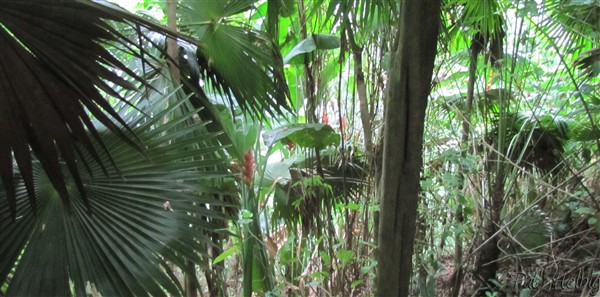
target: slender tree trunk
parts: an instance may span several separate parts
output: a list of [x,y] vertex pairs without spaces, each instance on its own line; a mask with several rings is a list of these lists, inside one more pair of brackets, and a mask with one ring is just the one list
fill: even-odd
[[[178,52],[179,48],[176,39],[169,37],[167,39],[167,53],[170,59],[169,64],[170,70],[173,80],[176,84],[180,84],[180,74],[178,66]],[[168,28],[176,32],[177,30],[177,26],[176,22],[177,20],[176,15],[176,11],[178,0],[167,0],[167,24]]]
[[[477,69],[478,57],[482,47],[482,39],[474,36],[470,49],[470,58],[469,75],[467,89],[466,106],[463,114],[462,127],[462,133],[461,142],[465,148],[462,153],[462,158],[466,157],[471,126],[471,118]],[[455,270],[451,281],[452,287],[451,296],[455,297],[459,296],[464,275],[463,260],[463,247],[461,237],[458,232],[455,236],[454,264]],[[455,218],[457,223],[462,224],[464,220],[463,207],[460,203],[456,203]],[[464,185],[468,181],[463,175],[463,194],[465,194]]]
[[354,75],[356,84],[356,88],[359,99],[360,116],[363,128],[364,136],[365,155],[367,159],[368,164],[370,164],[370,158],[372,154],[372,127],[371,122],[372,118],[369,109],[364,73],[363,71],[362,58],[363,48],[356,43],[355,37],[352,28],[348,25],[346,32],[347,32],[348,40],[352,52],[354,63]]
[[[306,55],[303,62],[304,70],[304,81],[305,85],[304,87],[306,98],[306,117],[308,123],[314,123],[318,122],[316,118],[316,88],[315,81],[313,75],[313,68],[311,59],[310,55]],[[301,40],[307,39],[308,35],[306,21],[306,15],[304,3],[304,0],[298,0],[298,10],[300,25]]]
[[[305,84],[304,88],[306,95],[306,118],[308,123],[317,123],[318,121],[316,115],[316,83],[313,74],[313,65],[314,59],[309,58],[308,54],[304,59],[304,80]],[[300,25],[301,37],[302,41],[308,37],[306,22],[306,16],[304,0],[297,0]],[[323,167],[322,167],[320,151],[319,149],[315,149],[315,153],[316,169],[319,176],[324,177]]]
[[498,267],[498,258],[500,251],[497,244],[498,240],[497,232],[500,224],[501,216],[501,212],[504,202],[504,170],[501,169],[497,174],[494,183],[493,189],[491,195],[491,207],[489,217],[484,217],[481,245],[474,257],[475,258],[472,271],[474,284],[473,289],[477,291],[475,296],[482,297],[487,296],[486,291],[494,290],[495,284],[489,280],[495,280]]
[[378,296],[408,296],[412,269],[412,258],[416,224],[422,155],[424,121],[436,53],[440,15],[440,0],[428,0],[418,1],[402,0],[400,8],[398,47],[394,54],[391,70],[385,116],[381,202],[381,213],[379,231],[379,262],[376,284]]
[[184,274],[184,281],[186,297],[195,297],[199,295],[197,293],[199,288],[198,285],[198,281],[196,277],[195,268],[196,270],[196,265],[192,262],[188,260],[185,261],[187,271]]

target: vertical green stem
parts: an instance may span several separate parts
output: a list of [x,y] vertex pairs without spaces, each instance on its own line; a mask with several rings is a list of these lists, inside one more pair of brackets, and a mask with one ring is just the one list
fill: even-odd
[[[259,223],[260,215],[257,196],[253,188],[253,184],[247,185],[243,184],[241,194],[242,210],[246,213],[252,213],[251,220],[243,224],[243,255],[243,297],[252,297],[254,281],[262,284],[262,289],[266,292],[272,291],[273,287],[272,276],[265,246],[258,240],[262,237]],[[254,279],[254,270],[258,270],[261,279]]]
[[[242,284],[244,297],[251,297],[252,293],[254,256],[254,245],[256,238],[251,229],[252,229],[253,222],[244,222],[242,228],[243,226],[243,282]],[[253,196],[253,192],[250,188],[251,186],[242,185],[242,208],[244,211],[252,213]],[[254,216],[250,219],[257,220]]]

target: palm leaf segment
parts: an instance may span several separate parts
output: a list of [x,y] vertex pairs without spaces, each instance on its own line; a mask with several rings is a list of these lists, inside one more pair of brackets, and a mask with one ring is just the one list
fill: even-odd
[[[506,130],[505,135],[506,139],[509,144],[506,155],[511,162],[518,164],[524,168],[529,170],[534,168],[545,174],[548,173],[558,173],[562,168],[562,157],[565,147],[565,143],[569,138],[569,132],[568,121],[563,118],[546,115],[538,118],[528,114],[522,113],[509,113],[505,115],[507,123],[510,123]],[[497,139],[499,134],[497,121],[494,128],[488,137],[491,143],[495,142],[491,139]]]
[[[113,109],[105,97],[106,94],[121,98],[113,87],[134,88],[133,84],[122,78],[128,76],[138,81],[143,80],[124,65],[110,52],[106,49],[106,45],[115,45],[135,56],[142,56],[143,48],[123,35],[107,22],[134,24],[169,34],[168,30],[102,2],[72,1],[1,1],[0,22],[0,142],[0,174],[7,191],[8,206],[14,218],[16,211],[16,203],[12,165],[13,157],[17,164],[28,192],[32,206],[36,209],[31,151],[35,154],[66,206],[69,205],[68,190],[65,184],[59,159],[65,162],[84,203],[89,206],[77,168],[78,155],[84,150],[90,153],[94,160],[100,161],[99,152],[91,142],[100,139],[87,114],[98,120],[110,130],[120,135],[126,140],[131,138],[130,131],[119,129],[119,125],[127,126]],[[103,148],[102,141],[96,143]]]
[[547,30],[548,34],[555,39],[556,44],[560,47],[573,48],[576,46],[583,46],[587,42],[598,43],[598,38],[600,19],[600,4],[598,1],[578,0],[549,0],[542,3],[546,11],[550,12],[550,16],[543,21],[540,25]]
[[590,77],[590,78],[596,76],[600,74],[600,47],[598,47],[587,51],[581,54],[574,62],[575,65],[583,69],[583,73]]
[[449,7],[456,5],[462,7],[462,15],[460,20],[452,30],[453,34],[460,34],[464,28],[469,28],[472,35],[470,49],[472,57],[476,57],[480,54],[484,54],[486,63],[488,62],[495,67],[499,67],[503,58],[504,43],[505,33],[504,28],[505,20],[500,11],[501,4],[496,0],[469,1],[461,0],[453,0],[448,3]]
[[[71,198],[71,209],[63,207],[60,197],[42,168],[40,162],[33,161],[32,171],[39,210],[36,218],[30,207],[25,207],[28,197],[23,178],[17,175],[15,182],[18,218],[13,222],[7,208],[6,192],[0,188],[0,255],[0,280],[10,279],[7,295],[28,296],[69,296],[74,289],[74,295],[85,295],[86,288],[95,287],[103,296],[182,295],[183,291],[169,264],[184,267],[183,258],[188,259],[200,264],[200,256],[210,238],[205,236],[217,228],[203,218],[226,219],[220,212],[210,210],[206,205],[223,205],[218,200],[214,200],[212,182],[223,175],[212,169],[225,163],[218,153],[220,149],[208,146],[214,135],[200,132],[203,124],[190,126],[184,123],[196,110],[174,117],[172,113],[181,107],[177,104],[162,112],[158,109],[146,113],[154,113],[156,117],[151,118],[139,113],[129,122],[140,139],[147,146],[145,158],[133,147],[114,134],[102,128],[98,137],[106,146],[121,173],[111,172],[106,176],[101,167],[94,162],[92,154],[82,150],[82,159],[90,165],[87,169],[82,162],[78,163],[77,170],[95,213],[89,214],[72,177],[66,172],[66,187]],[[107,154],[101,154],[101,161],[106,162]],[[164,107],[160,102],[154,101],[152,105]]]
[[[197,47],[181,44],[181,57],[180,61],[184,79],[190,84],[196,93],[201,92],[202,97],[209,98],[216,94],[221,94],[227,97],[232,105],[236,104],[244,110],[257,117],[280,115],[290,110],[289,91],[283,75],[283,59],[270,38],[263,33],[248,27],[235,21],[239,14],[251,8],[255,0],[234,1],[181,1],[178,13],[182,21],[182,30],[199,39],[201,45]],[[198,83],[200,79],[204,82],[203,91]],[[206,102],[202,103],[205,108]]]
[[546,10],[550,12],[550,16],[546,18],[540,26],[544,28],[545,34],[552,38],[552,43],[559,48],[571,49],[560,54],[569,54],[573,53],[578,56],[574,63],[577,66],[583,69],[583,73],[590,77],[597,76],[600,72],[600,2],[596,1],[560,0],[549,0],[543,2]]

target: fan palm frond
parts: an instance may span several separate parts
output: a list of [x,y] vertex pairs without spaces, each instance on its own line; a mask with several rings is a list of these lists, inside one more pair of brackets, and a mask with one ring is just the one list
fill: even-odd
[[583,53],[574,61],[574,65],[582,69],[584,74],[591,78],[600,74],[600,47],[598,47],[587,51]]
[[[536,168],[543,173],[557,172],[561,169],[562,155],[564,151],[565,141],[569,139],[568,126],[568,121],[564,118],[548,115],[537,117],[522,113],[508,113],[506,116],[506,122],[511,124],[507,128],[505,135],[506,141],[509,145],[506,149],[506,156],[514,163],[528,169]],[[487,139],[497,139],[499,133],[497,125],[491,132]]]
[[198,38],[201,44],[199,47],[182,45],[181,56],[186,57],[179,61],[187,71],[186,76],[192,85],[197,85],[201,79],[205,93],[218,93],[226,96],[232,105],[236,103],[239,107],[257,117],[280,115],[290,110],[290,96],[283,72],[283,60],[279,52],[269,36],[244,25],[237,25],[235,21],[236,16],[252,7],[254,0],[239,1],[181,1],[179,15],[183,19],[182,30]]
[[36,205],[32,152],[67,207],[71,204],[61,161],[65,163],[85,206],[90,206],[77,168],[82,150],[90,154],[95,162],[101,161],[100,152],[106,149],[90,119],[90,115],[131,145],[137,147],[135,139],[125,123],[113,109],[107,98],[111,96],[124,100],[115,90],[115,86],[131,89],[136,88],[126,77],[138,82],[144,81],[106,49],[106,45],[117,45],[130,54],[144,59],[144,48],[137,40],[130,40],[109,23],[124,23],[133,26],[140,26],[171,35],[175,34],[167,29],[141,18],[137,17],[106,2],[72,1],[2,1],[0,16],[0,172],[6,191],[8,206],[14,218],[16,211],[15,181],[11,164],[15,159],[35,213]]
[[[185,258],[201,265],[201,256],[210,240],[206,234],[219,228],[206,219],[227,219],[226,215],[210,206],[225,205],[211,195],[219,192],[213,183],[226,174],[213,170],[225,162],[219,155],[220,149],[206,145],[214,135],[202,133],[201,124],[186,125],[182,122],[194,115],[196,109],[179,116],[173,116],[180,106],[175,104],[164,110],[146,111],[156,116],[150,117],[134,110],[124,116],[132,122],[133,131],[145,145],[145,156],[121,138],[105,129],[99,129],[98,137],[105,145],[120,170],[111,169],[106,176],[103,168],[92,160],[92,154],[81,149],[83,162],[78,162],[76,169],[94,212],[89,212],[72,176],[67,172],[65,163],[59,163],[65,175],[65,186],[71,198],[71,208],[63,207],[59,194],[37,160],[32,160],[32,175],[38,210],[37,216],[26,202],[28,196],[23,178],[18,175],[15,181],[17,219],[13,222],[7,208],[7,192],[0,186],[0,255],[0,279],[9,280],[7,295],[30,296],[51,296],[86,295],[86,289],[93,287],[104,296],[151,295],[155,296],[182,295],[183,290],[169,265],[185,267]],[[107,162],[107,153],[99,156],[102,162]],[[151,106],[165,106],[155,102]]]
[[389,24],[393,17],[398,14],[399,4],[397,1],[386,0],[382,1],[370,1],[366,0],[350,1],[344,1],[339,0],[335,1],[327,1],[328,5],[327,8],[326,19],[327,19],[333,16],[333,23],[335,24],[342,21],[346,18],[351,15],[357,23],[356,26],[360,28],[370,28],[371,30],[375,30],[384,24]]
[[598,43],[597,37],[600,32],[598,25],[600,21],[600,5],[595,1],[554,0],[543,1],[544,8],[548,11],[549,15],[539,24],[543,31],[551,38],[550,42],[554,43],[558,48],[565,49],[563,55],[576,53],[584,49],[589,48],[589,43]]
[[460,7],[461,18],[456,24],[457,28],[451,29],[455,34],[461,32],[466,31],[470,33],[470,47],[471,55],[475,57],[480,54],[484,54],[485,58],[485,62],[489,62],[494,66],[498,67],[504,56],[505,25],[506,21],[501,9],[501,3],[496,0],[473,1],[453,0],[446,5]]

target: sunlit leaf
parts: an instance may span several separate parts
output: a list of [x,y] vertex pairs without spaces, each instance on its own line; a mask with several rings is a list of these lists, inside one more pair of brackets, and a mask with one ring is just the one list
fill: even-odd
[[331,49],[340,48],[340,37],[334,35],[320,34],[313,34],[313,35],[303,40],[299,43],[283,58],[284,64],[290,63],[292,64],[296,63],[300,63],[304,60],[295,59],[293,58],[303,54],[308,53],[318,49],[326,50]]
[[239,252],[240,250],[240,245],[237,244],[224,251],[213,260],[213,264],[216,264],[223,261],[232,255]]

